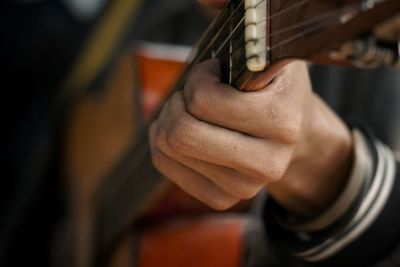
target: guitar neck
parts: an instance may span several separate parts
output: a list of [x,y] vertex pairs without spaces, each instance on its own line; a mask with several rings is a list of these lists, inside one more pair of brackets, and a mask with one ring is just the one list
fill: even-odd
[[[221,62],[224,82],[228,83],[240,89],[252,89],[260,74],[267,68],[285,59],[312,59],[315,54],[337,47],[345,41],[356,38],[362,34],[366,34],[370,29],[379,23],[400,13],[400,6],[397,0],[374,1],[380,3],[375,6],[365,6],[366,1],[308,0],[279,0],[275,1],[261,0],[265,9],[264,18],[257,18],[266,21],[264,32],[261,36],[265,38],[265,53],[254,55],[245,50],[248,42],[261,41],[249,39],[247,35],[249,25],[260,23],[246,23],[249,9],[258,7],[247,4],[254,1],[247,1],[232,1],[220,14],[201,39],[195,49],[194,55],[186,70],[172,91],[180,90],[184,86],[187,75],[195,64],[210,58],[218,58]],[[96,257],[107,251],[118,241],[118,237],[123,234],[141,213],[155,204],[171,185],[153,166],[149,149],[149,141],[146,128],[132,147],[106,181],[98,195],[97,202],[98,213],[96,237],[97,250]],[[262,71],[249,71],[248,64],[255,56],[264,57],[260,59],[267,64]]]
[[[103,254],[102,251],[108,251],[118,239],[129,227],[142,212],[151,209],[164,195],[172,185],[153,167],[149,147],[149,140],[147,134],[147,127],[141,133],[126,155],[103,185],[98,195],[96,200],[98,215],[98,223],[96,231],[96,241],[98,254]],[[239,71],[245,72],[244,68],[239,70],[239,66],[245,66],[245,59],[244,55],[237,55],[232,56],[227,48],[233,41],[226,41],[231,32],[220,30],[228,26],[226,20],[232,20],[231,24],[234,24],[233,17],[238,20],[239,12],[233,13],[235,8],[239,8],[243,9],[243,2],[240,2],[239,7],[232,5],[224,9],[202,37],[197,45],[193,50],[193,57],[180,78],[171,91],[174,92],[183,88],[187,75],[196,64],[212,57],[218,58],[221,62],[223,67],[223,78],[225,82],[229,83],[229,78],[233,84],[233,79],[240,76]],[[229,37],[240,39],[238,32]],[[240,30],[243,34],[244,27]],[[241,60],[240,64],[235,60]]]

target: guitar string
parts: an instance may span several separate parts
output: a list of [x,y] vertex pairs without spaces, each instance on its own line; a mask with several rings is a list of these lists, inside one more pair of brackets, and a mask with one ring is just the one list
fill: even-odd
[[294,35],[284,40],[283,40],[270,48],[269,50],[272,51],[281,47],[289,43],[298,39],[305,35],[309,34],[319,29],[322,29],[328,26],[334,25],[340,17],[335,17],[329,20],[323,21],[320,23],[322,24],[318,24]]
[[[287,31],[306,26],[311,25],[315,23],[327,23],[339,19],[343,12],[347,8],[343,8],[338,10],[328,12],[320,15],[309,20],[303,22],[296,26],[294,25],[289,26],[271,34],[270,37],[278,35]],[[326,26],[325,24],[321,25],[319,24],[314,27],[306,29],[296,34],[291,36],[274,46],[269,49],[269,51],[279,48],[279,47],[297,39],[306,34],[310,33],[311,28],[311,32],[318,29],[320,27]],[[237,42],[237,44],[232,51],[232,54],[243,48],[239,47],[244,38],[243,34]],[[222,50],[224,46],[228,40],[224,40],[226,41],[219,47],[218,51]],[[243,19],[242,19],[234,30],[237,30],[239,26],[243,23]],[[233,35],[233,33],[230,34]]]
[[[269,37],[273,37],[282,33],[302,27],[306,26],[310,24],[316,23],[323,19],[328,18],[335,16],[339,13],[343,12],[345,9],[344,7],[343,9],[330,11],[314,17],[310,19],[294,25],[288,26],[287,27],[276,31],[270,34],[269,33]],[[265,20],[261,21],[262,22]]]
[[[327,23],[330,22],[335,22],[336,17],[330,21],[325,21],[326,25],[316,25],[315,27],[311,28],[310,28],[306,31],[301,32],[285,40],[270,48],[268,51],[272,51],[281,47],[286,44],[296,40],[296,39],[300,38],[305,34],[307,34],[324,27],[329,26],[331,25]],[[247,67],[246,64],[243,64],[243,65],[238,73],[242,73],[245,69]],[[236,50],[239,50],[244,48],[240,48]],[[340,11],[336,11],[339,13],[340,13]],[[341,16],[337,17],[340,18],[340,17]],[[334,25],[333,23],[331,24]],[[235,52],[237,51],[232,51]]]
[[233,40],[231,39],[232,37],[239,28],[244,21],[245,19],[245,17],[243,17],[240,21],[233,29],[229,35],[224,41],[221,46],[217,49],[215,53],[217,57],[221,51],[227,43],[227,42]]
[[228,18],[223,24],[216,34],[215,34],[206,47],[207,48],[202,49],[202,52],[195,57],[194,61],[199,60],[200,60],[208,53],[211,48],[216,42],[223,32],[225,32],[226,29],[225,29],[232,20],[237,13],[240,9],[240,7],[244,4],[244,0],[241,0],[241,1],[235,9],[230,15]]
[[[274,32],[269,35],[269,37],[273,37],[291,30],[295,30],[298,28],[310,25],[311,24],[316,23],[323,22],[324,19],[329,19],[336,18],[337,15],[343,11],[339,10],[334,10],[336,11],[331,11],[315,17],[307,21],[302,22],[297,25],[292,25],[282,29]],[[239,50],[244,48],[241,47],[241,43],[245,37],[243,34],[238,40],[232,50],[232,54]]]
[[[312,32],[321,28],[321,25],[318,25],[314,27],[307,30],[309,31],[304,31],[287,39],[265,51],[272,51],[277,49],[283,46],[300,38],[305,34],[312,33]],[[242,73],[245,69],[247,67],[246,64],[243,64],[243,65],[238,73]],[[322,28],[325,26],[334,25],[334,23],[330,24],[323,25]]]
[[[202,52],[195,57],[194,61],[198,60],[197,61],[202,59],[206,53],[208,53],[210,49],[216,42],[218,38],[226,29],[226,28],[238,12],[243,5],[244,7],[244,0],[241,0],[237,7],[235,9],[221,27],[218,31],[213,37],[205,49],[202,49]],[[275,18],[277,18],[286,13],[296,8],[306,4],[312,1],[313,0],[305,0],[298,3],[281,10],[273,15],[269,18],[270,21]],[[263,0],[261,0],[256,6],[262,3]],[[224,40],[224,43],[230,41],[228,40]]]
[[[326,18],[332,17],[339,13],[341,13],[347,9],[356,6],[353,4],[351,4],[336,10],[327,12],[318,16],[319,20],[314,17],[307,21],[301,23],[297,25],[291,25],[276,32],[270,34],[270,36],[275,36],[281,33],[298,28],[303,27],[309,24],[315,23]],[[239,8],[236,8],[234,12],[224,24],[221,28],[216,36],[212,40],[206,49],[202,53],[195,57],[195,61],[197,58],[197,61],[201,60],[206,53],[209,52],[208,50],[215,42],[219,36],[218,36],[233,18],[236,14]],[[283,11],[277,12],[280,14],[275,14],[270,17],[270,22],[274,18],[280,17],[283,14],[295,8],[305,4],[312,0],[306,0],[299,3],[282,10]],[[223,49],[226,44],[230,41],[235,32],[231,32],[229,36],[223,42],[217,50],[219,53]],[[234,31],[236,31],[243,22],[245,17],[243,16],[239,23],[235,26]],[[236,52],[239,49],[232,49],[232,53]],[[295,38],[294,40],[298,39],[294,37],[298,36],[296,35],[289,38]],[[217,52],[215,56],[220,55]],[[303,33],[298,33],[301,34]],[[276,48],[278,47],[273,47]]]

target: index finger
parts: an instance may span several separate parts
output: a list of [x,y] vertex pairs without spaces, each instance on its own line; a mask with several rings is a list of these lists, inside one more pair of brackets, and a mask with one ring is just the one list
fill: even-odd
[[198,0],[201,4],[212,8],[221,9],[226,6],[229,2],[229,0]]

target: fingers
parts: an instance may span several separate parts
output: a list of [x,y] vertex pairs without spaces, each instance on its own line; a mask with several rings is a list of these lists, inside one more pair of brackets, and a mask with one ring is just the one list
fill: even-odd
[[295,74],[293,70],[295,67],[298,76],[303,74],[298,71],[307,71],[305,67],[289,65],[275,78],[274,82],[267,87],[255,92],[247,93],[239,91],[230,86],[221,83],[220,78],[220,67],[218,61],[214,60],[210,60],[200,64],[195,68],[186,85],[184,91],[186,106],[189,113],[200,120],[244,133],[253,136],[274,139],[279,139],[286,143],[291,143],[297,141],[295,134],[301,125],[302,119],[302,112],[292,112],[304,103],[304,90],[308,90],[308,88],[302,88],[300,84],[290,85],[284,77]]
[[167,147],[173,151],[177,151],[182,155],[234,169],[244,174],[266,181],[273,181],[279,178],[284,169],[287,159],[288,161],[287,148],[278,144],[266,142],[264,139],[256,138],[223,128],[198,120],[186,112],[184,104],[182,91],[174,94],[170,101],[160,116],[156,141],[157,148],[163,148]]
[[164,154],[164,153],[157,148],[154,143],[155,134],[150,134],[150,145],[153,163],[158,170],[164,175],[170,179],[180,187],[187,193],[211,207],[217,210],[224,210],[229,208],[236,204],[239,200],[239,199],[229,195],[221,190],[205,177]]
[[189,76],[183,91],[175,92],[164,106],[158,120],[153,123],[149,134],[154,165],[164,174],[184,190],[196,198],[217,209],[226,209],[240,200],[254,197],[265,185],[279,180],[283,177],[302,142],[298,141],[305,136],[303,130],[308,124],[304,117],[309,110],[306,103],[312,94],[305,64],[295,63],[287,65],[282,69],[267,73],[264,78],[273,82],[258,91],[246,93],[239,91],[228,85],[222,84],[220,80],[221,73],[218,61],[210,60],[197,65]]
[[[241,200],[253,198],[265,185],[265,181],[259,180],[249,176],[244,175],[233,169],[221,166],[211,163],[199,160],[182,155],[171,149],[168,146],[164,145],[161,147],[156,147],[167,156],[175,160],[185,166],[208,178],[214,184],[229,195]],[[157,125],[157,121],[153,126],[150,134],[155,136]]]
[[226,6],[229,2],[229,0],[199,0],[199,4],[200,3],[204,5],[212,8],[221,9]]

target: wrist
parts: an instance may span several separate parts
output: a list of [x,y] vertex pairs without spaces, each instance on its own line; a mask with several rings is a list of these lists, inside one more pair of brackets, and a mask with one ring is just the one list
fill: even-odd
[[349,129],[319,97],[314,95],[307,112],[308,116],[303,125],[304,130],[303,135],[294,152],[291,163],[283,178],[278,182],[268,187],[270,193],[275,200],[282,206],[289,211],[299,216],[307,218],[315,216],[324,211],[339,195],[347,181],[349,174],[353,156],[353,147],[351,135]]

